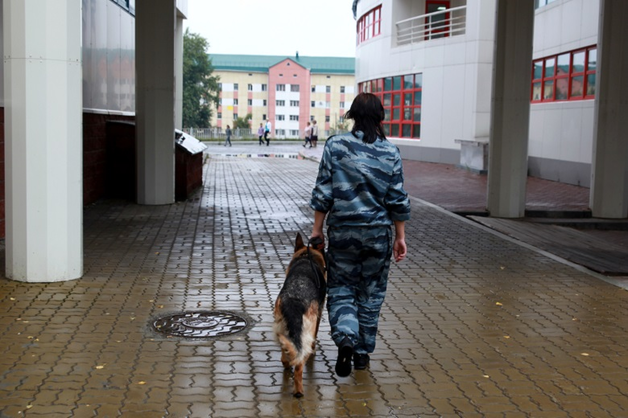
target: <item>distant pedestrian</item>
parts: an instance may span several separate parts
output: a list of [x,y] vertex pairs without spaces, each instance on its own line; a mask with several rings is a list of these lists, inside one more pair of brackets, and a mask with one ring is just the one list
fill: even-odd
[[308,143],[310,148],[312,147],[311,140],[311,126],[310,122],[307,122],[307,125],[305,129],[305,135],[304,133],[305,138],[305,142],[303,145],[303,147],[307,147]]
[[316,120],[312,120],[311,137],[310,136],[311,147],[315,147],[317,146],[318,134],[318,129],[317,122]]
[[259,145],[263,145],[264,142],[262,138],[263,138],[265,131],[265,129],[262,122],[260,125],[257,132],[258,135]]
[[232,132],[229,125],[227,125],[225,133],[226,135],[226,139],[224,145],[225,146],[227,146],[228,143],[231,148],[231,138]]
[[270,138],[272,127],[272,125],[269,119],[268,118],[265,127],[264,139],[266,140],[266,144],[268,147],[270,142]]

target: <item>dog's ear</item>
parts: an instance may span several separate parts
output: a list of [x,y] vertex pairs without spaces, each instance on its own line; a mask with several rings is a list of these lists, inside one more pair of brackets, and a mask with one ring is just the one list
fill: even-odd
[[297,233],[297,235],[295,243],[295,252],[305,247],[302,237],[300,233]]

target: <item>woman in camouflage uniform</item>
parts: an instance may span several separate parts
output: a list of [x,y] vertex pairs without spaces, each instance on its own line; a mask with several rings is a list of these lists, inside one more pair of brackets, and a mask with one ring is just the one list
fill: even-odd
[[[369,93],[360,93],[345,116],[354,120],[352,132],[330,137],[326,142],[310,204],[315,211],[315,220],[311,237],[324,239],[323,226],[326,217],[328,229],[328,308],[332,337],[339,349],[335,371],[341,378],[351,373],[351,359],[356,369],[365,369],[369,363],[369,354],[374,351],[378,319],[386,291],[391,254],[397,262],[404,259],[407,251],[404,226],[410,215],[410,203],[403,186],[402,161],[397,147],[386,139],[382,127],[384,112],[382,104],[377,97]],[[395,232],[394,237],[390,225],[394,225]]]

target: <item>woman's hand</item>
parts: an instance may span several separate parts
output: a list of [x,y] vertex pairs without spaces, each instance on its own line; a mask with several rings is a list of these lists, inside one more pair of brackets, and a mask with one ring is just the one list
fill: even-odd
[[326,216],[326,213],[315,211],[313,230],[310,239],[310,243],[316,238],[320,238],[320,243],[312,247],[318,250],[324,250],[325,246],[325,237],[323,232],[323,228],[324,220]]
[[405,240],[405,221],[394,221],[395,229],[395,239],[393,245],[393,255],[396,262],[402,261],[405,257],[407,253],[407,248]]
[[405,257],[407,253],[407,247],[405,241],[405,239],[401,238],[396,238],[393,244],[393,253],[394,259],[397,263],[398,262],[402,261]]

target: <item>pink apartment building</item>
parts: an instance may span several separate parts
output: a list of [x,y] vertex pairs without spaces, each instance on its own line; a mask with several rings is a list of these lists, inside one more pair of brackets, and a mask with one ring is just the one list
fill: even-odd
[[232,126],[235,119],[251,113],[251,128],[255,132],[260,124],[270,119],[273,129],[272,136],[276,138],[302,138],[307,122],[316,119],[322,137],[331,131],[343,127],[345,111],[349,109],[355,94],[354,58],[323,57],[286,56],[234,55],[216,54],[211,56],[216,75],[220,76],[220,104],[213,114],[211,125],[221,128],[228,124]]

